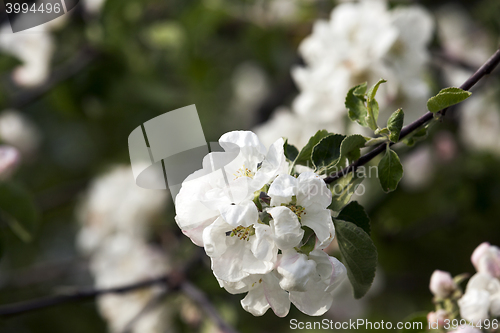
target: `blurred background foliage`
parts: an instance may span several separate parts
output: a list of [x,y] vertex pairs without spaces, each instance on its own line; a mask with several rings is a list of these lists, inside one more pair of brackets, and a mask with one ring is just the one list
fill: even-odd
[[[54,32],[57,48],[51,63],[53,77],[40,88],[18,88],[10,78],[10,70],[18,63],[6,54],[0,55],[1,70],[0,109],[17,108],[36,125],[41,135],[41,145],[36,154],[23,162],[13,179],[28,189],[36,202],[41,218],[32,241],[24,242],[12,232],[5,222],[0,226],[3,255],[0,265],[0,303],[5,304],[67,290],[68,286],[88,286],[93,284],[85,260],[75,248],[75,235],[78,229],[75,219],[75,206],[92,178],[117,163],[129,164],[127,137],[139,124],[165,112],[187,105],[196,104],[207,141],[217,141],[221,134],[236,129],[249,129],[268,118],[274,107],[289,104],[297,92],[290,78],[290,67],[300,62],[296,47],[310,32],[314,20],[328,17],[335,1],[301,1],[299,15],[291,21],[252,16],[248,10],[256,1],[202,0],[167,1],[151,0],[107,0],[99,16],[88,16],[78,5],[63,28]],[[372,236],[378,249],[383,282],[379,292],[370,298],[365,316],[369,320],[399,321],[416,311],[430,311],[433,307],[428,287],[430,275],[436,269],[449,271],[454,275],[464,272],[473,272],[470,256],[474,248],[484,240],[500,246],[500,157],[494,154],[467,150],[457,140],[456,155],[446,162],[433,155],[436,168],[431,181],[415,190],[403,186],[386,196],[374,186],[369,187],[371,198],[364,203],[372,220]],[[0,321],[0,331],[7,333],[41,332],[54,333],[106,332],[106,326],[92,301],[64,305]],[[243,332],[289,331],[289,319],[312,320],[293,308],[285,319],[277,318],[270,310],[261,318],[255,318],[239,306],[240,295],[234,296],[220,289],[206,261],[191,274],[192,281],[205,291],[227,320]],[[234,73],[242,63],[262,69],[270,89],[249,109],[239,110],[235,102]],[[500,1],[458,1],[477,23],[498,39],[500,32]],[[157,234],[174,235],[177,240],[173,255],[182,257],[195,250],[188,238],[182,237],[173,219],[173,202],[166,202],[162,221],[156,226]],[[436,145],[443,130],[455,137],[458,120],[453,116],[433,128],[425,144]],[[176,314],[174,323],[179,332],[208,331],[204,324],[194,326]],[[410,1],[421,4],[432,12],[447,1]],[[172,294],[165,301],[175,305],[178,297]],[[500,80],[493,76],[484,84],[489,85]],[[440,48],[437,38],[431,48]]]

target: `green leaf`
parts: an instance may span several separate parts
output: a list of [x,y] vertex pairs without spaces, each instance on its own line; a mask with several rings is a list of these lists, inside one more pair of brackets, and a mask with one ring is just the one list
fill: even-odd
[[337,219],[353,223],[357,226],[361,228],[369,235],[371,231],[370,223],[370,219],[366,213],[363,207],[356,201],[352,201],[346,206],[345,206],[337,217]]
[[304,165],[310,167],[312,167],[312,154],[314,146],[320,142],[323,138],[331,134],[326,131],[327,130],[319,130],[314,136],[310,138],[308,142],[304,147],[299,153],[294,162],[294,164]]
[[364,147],[366,143],[370,139],[358,134],[354,134],[346,137],[342,142],[340,148],[341,158],[345,158],[349,160],[349,161],[353,161],[359,159],[360,155],[360,149]]
[[32,239],[38,223],[38,211],[30,195],[24,188],[17,184],[9,181],[0,182],[0,210],[3,214],[12,230],[15,233],[24,241],[28,242]]
[[312,159],[313,163],[317,170],[328,166],[337,163],[340,157],[341,144],[345,137],[345,136],[337,134],[331,134],[331,135],[324,137],[319,143],[314,146],[312,154]]
[[366,121],[368,125],[372,130],[376,130],[378,127],[377,123],[379,112],[379,107],[378,103],[375,98],[377,92],[379,87],[383,83],[388,81],[381,79],[367,92],[367,112]]
[[304,235],[301,243],[302,245],[299,249],[301,253],[303,253],[307,255],[314,249],[316,242],[316,236],[313,230],[310,228],[306,226],[301,226],[304,231]]
[[366,122],[367,110],[365,103],[365,94],[367,86],[366,82],[350,89],[346,97],[345,101],[345,105],[348,110],[348,115],[351,120],[359,123],[360,125],[365,127],[368,126]]
[[393,142],[398,142],[399,140],[400,133],[403,126],[404,120],[404,113],[402,109],[399,109],[393,113],[388,120],[387,124],[387,128],[390,130],[389,139]]
[[403,168],[397,153],[392,150],[388,147],[383,157],[380,161],[378,165],[378,174],[380,182],[382,189],[386,192],[394,191],[397,187],[397,186],[403,175]]
[[288,143],[288,139],[285,139],[284,146],[284,153],[287,159],[293,162],[297,157],[299,153],[297,148],[294,146]]
[[350,173],[336,180],[330,184],[328,186],[332,194],[332,202],[328,208],[333,211],[334,216],[337,216],[345,206],[346,206],[350,199],[364,179],[364,177],[357,177],[359,176],[357,172],[350,172]]
[[472,93],[459,88],[451,87],[447,88],[441,90],[436,96],[430,98],[427,103],[427,107],[429,111],[434,113],[456,104],[461,102],[468,98]]
[[358,299],[364,296],[371,286],[373,282],[375,275],[377,263],[377,250],[370,237],[363,229],[350,222],[339,220],[334,220],[336,236],[341,254],[343,259],[343,263],[347,269],[347,274],[354,290],[354,297]]
[[400,329],[400,332],[405,332],[409,333],[411,332],[415,333],[428,332],[427,329],[428,328],[427,313],[425,312],[419,312],[413,314],[409,316],[404,319],[403,320],[404,323],[411,323],[411,328],[404,328]]

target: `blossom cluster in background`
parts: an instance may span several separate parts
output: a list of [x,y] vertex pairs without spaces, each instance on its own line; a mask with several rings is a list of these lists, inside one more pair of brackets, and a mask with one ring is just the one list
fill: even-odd
[[[78,217],[81,227],[77,239],[80,251],[89,258],[91,271],[97,288],[106,288],[117,287],[143,280],[163,276],[170,271],[169,258],[162,248],[149,242],[154,223],[162,214],[169,199],[167,192],[146,190],[137,187],[134,181],[131,168],[124,166],[115,166],[107,173],[94,180],[79,208]],[[123,332],[149,303],[165,291],[165,287],[156,286],[122,295],[106,295],[99,298],[98,302],[100,313],[107,321],[111,332]],[[166,306],[159,306],[141,316],[134,324],[131,332],[155,332],[159,333],[170,332],[171,326],[170,308]]]
[[320,20],[315,22],[312,34],[302,41],[299,50],[306,66],[294,68],[291,73],[301,93],[293,100],[291,112],[283,108],[278,109],[270,121],[255,130],[266,144],[276,139],[279,134],[288,137],[291,142],[301,148],[318,129],[326,129],[335,133],[362,133],[361,127],[347,121],[344,102],[347,92],[351,87],[364,81],[373,83],[383,78],[388,80],[388,84],[380,89],[379,100],[381,112],[386,112],[384,121],[391,112],[401,107],[405,110],[405,121],[414,121],[422,112],[422,108],[430,94],[429,83],[424,79],[430,55],[427,48],[434,30],[434,22],[430,14],[424,9],[418,6],[398,7],[393,10],[389,10],[385,1],[362,1],[358,3],[344,3],[335,7],[328,21]]

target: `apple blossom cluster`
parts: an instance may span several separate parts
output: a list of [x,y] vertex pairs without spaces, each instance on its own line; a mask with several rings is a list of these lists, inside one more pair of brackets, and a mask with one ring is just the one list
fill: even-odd
[[422,108],[431,91],[424,77],[429,57],[428,45],[434,31],[434,22],[430,14],[424,9],[418,6],[399,6],[389,11],[386,1],[366,0],[358,3],[342,3],[335,7],[329,21],[321,20],[314,23],[312,34],[304,39],[299,47],[299,52],[305,62],[305,66],[292,68],[292,76],[300,92],[292,104],[291,112],[284,108],[278,108],[270,121],[258,128],[256,132],[266,144],[276,140],[277,133],[284,135],[301,148],[317,130],[324,129],[336,133],[365,133],[358,125],[344,121],[346,115],[344,105],[345,96],[351,87],[364,81],[375,82],[382,77],[387,79],[389,83],[380,90],[379,101],[381,110],[402,107],[406,114],[406,121],[414,121],[422,112]]
[[181,190],[175,199],[176,221],[181,230],[197,245],[203,247],[211,260],[211,268],[220,285],[232,294],[248,293],[241,301],[242,308],[256,316],[262,315],[270,308],[280,317],[287,316],[291,302],[301,311],[309,315],[323,315],[332,305],[332,292],[346,278],[346,269],[343,264],[323,251],[333,240],[335,231],[329,207],[332,200],[332,194],[322,179],[312,171],[293,176],[289,174],[290,164],[285,155],[283,139],[279,139],[267,150],[254,133],[247,131],[235,131],[224,134],[218,142],[225,151],[209,153],[203,160],[203,168],[193,173],[183,182]]
[[477,272],[469,279],[464,294],[458,285],[468,276],[464,274],[453,278],[450,273],[437,270],[432,274],[430,282],[430,289],[435,297],[434,301],[437,305],[436,311],[428,314],[428,322],[437,323],[439,329],[445,329],[452,328],[450,324],[454,319],[456,323],[461,323],[461,326],[450,332],[481,332],[481,328],[488,329],[498,329],[500,325],[497,319],[500,315],[500,248],[485,242],[476,247],[470,259]]

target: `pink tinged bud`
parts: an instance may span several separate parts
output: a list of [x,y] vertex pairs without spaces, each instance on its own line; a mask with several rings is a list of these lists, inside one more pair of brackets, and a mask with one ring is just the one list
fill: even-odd
[[437,327],[440,328],[444,326],[445,322],[445,320],[449,318],[448,312],[442,309],[439,310],[435,312],[430,312],[427,316],[427,318],[428,322],[434,324],[433,328],[434,326],[435,328],[435,323],[437,323]]
[[471,257],[472,263],[478,272],[488,274],[496,278],[500,278],[500,250],[498,247],[490,245],[488,242],[484,242],[477,247],[474,251]]
[[0,180],[4,180],[10,177],[14,171],[17,167],[20,161],[20,155],[19,151],[15,148],[11,146],[5,145],[0,145]]
[[438,270],[435,270],[431,277],[430,281],[430,285],[429,287],[431,291],[436,297],[443,298],[447,298],[458,288],[454,281],[450,273]]

